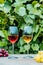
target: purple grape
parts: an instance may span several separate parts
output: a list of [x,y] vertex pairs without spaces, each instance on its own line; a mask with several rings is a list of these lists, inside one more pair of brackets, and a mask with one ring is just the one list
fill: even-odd
[[1,49],[1,50],[3,54],[5,50],[3,49]]
[[0,57],[7,57],[8,55],[8,51],[4,50],[5,49],[0,49]]
[[0,53],[2,53],[2,50],[0,48]]
[[8,56],[8,53],[6,53],[6,56]]
[[0,57],[3,57],[3,55],[4,54],[0,53]]
[[5,50],[5,53],[7,53],[9,52]]
[[6,50],[4,50],[3,54],[7,53],[6,52]]
[[6,57],[6,54],[2,55],[5,57]]
[[7,57],[8,55],[8,53],[4,54],[4,57]]

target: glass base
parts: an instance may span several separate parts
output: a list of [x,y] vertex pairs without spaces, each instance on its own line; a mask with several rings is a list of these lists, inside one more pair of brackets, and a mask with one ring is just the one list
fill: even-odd
[[26,59],[33,58],[35,57],[30,56],[25,56],[27,57],[22,57]]
[[14,56],[14,55],[10,55],[9,54],[8,59],[17,59],[19,58]]
[[10,55],[9,54],[8,59],[24,59],[35,58],[33,56],[29,55]]

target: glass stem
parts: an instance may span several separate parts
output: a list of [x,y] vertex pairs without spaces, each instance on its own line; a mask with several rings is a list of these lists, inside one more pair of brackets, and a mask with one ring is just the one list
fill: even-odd
[[14,54],[14,44],[12,44],[12,54]]
[[[27,54],[29,54],[29,50],[27,50]],[[27,44],[28,46],[28,43]]]

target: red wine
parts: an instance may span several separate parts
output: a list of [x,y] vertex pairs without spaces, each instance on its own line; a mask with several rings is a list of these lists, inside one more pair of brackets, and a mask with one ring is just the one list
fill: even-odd
[[9,41],[13,44],[18,40],[18,35],[9,35],[8,37]]

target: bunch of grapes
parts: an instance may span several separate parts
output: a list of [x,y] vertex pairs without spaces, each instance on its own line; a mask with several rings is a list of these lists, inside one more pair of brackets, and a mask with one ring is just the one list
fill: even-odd
[[0,49],[0,57],[7,57],[8,55],[8,51],[4,50],[5,49]]

